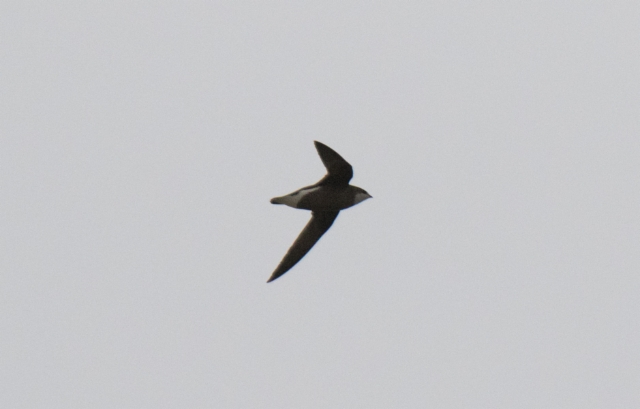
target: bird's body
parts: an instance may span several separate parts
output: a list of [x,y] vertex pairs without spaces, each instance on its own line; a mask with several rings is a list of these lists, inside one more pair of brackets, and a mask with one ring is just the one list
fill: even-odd
[[338,186],[329,185],[325,186],[310,186],[301,189],[288,195],[272,199],[270,203],[277,204],[284,204],[295,208],[316,211],[339,211],[353,206],[370,197],[368,194],[361,189],[351,185],[343,186]]
[[358,187],[350,185],[349,181],[353,174],[351,165],[329,147],[319,142],[314,141],[316,148],[324,164],[328,171],[327,175],[316,184],[302,188],[290,194],[271,199],[271,204],[283,204],[294,208],[312,210],[312,218],[291,247],[268,281],[272,281],[284,274],[298,262],[313,246],[330,227],[340,211],[355,205],[371,197],[366,191]]

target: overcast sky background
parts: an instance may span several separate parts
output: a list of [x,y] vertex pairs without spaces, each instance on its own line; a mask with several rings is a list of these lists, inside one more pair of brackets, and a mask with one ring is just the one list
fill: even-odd
[[[640,4],[632,1],[436,2],[323,1],[311,2],[2,2],[0,15],[0,406],[11,408],[640,408]],[[308,212],[270,204],[268,199],[316,182],[326,173],[311,141],[325,142],[354,166],[353,182],[375,197],[341,213],[332,228],[297,266],[272,284],[265,282],[310,216]]]

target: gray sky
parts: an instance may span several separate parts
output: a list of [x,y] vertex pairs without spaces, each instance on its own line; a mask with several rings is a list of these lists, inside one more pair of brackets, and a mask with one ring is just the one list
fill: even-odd
[[[0,407],[15,408],[640,408],[640,5],[631,1],[453,2],[363,2],[325,0],[311,2],[2,2],[0,19]],[[308,212],[269,204],[269,199],[317,181],[326,173],[311,141],[324,141],[354,165],[354,182],[375,197],[341,213],[333,227],[297,266],[269,286],[267,279],[310,216]]]

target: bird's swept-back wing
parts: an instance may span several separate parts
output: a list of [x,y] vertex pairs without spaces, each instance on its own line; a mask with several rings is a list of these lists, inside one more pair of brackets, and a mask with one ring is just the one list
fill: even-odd
[[347,185],[350,180],[353,176],[353,170],[351,165],[332,149],[325,145],[317,141],[314,141],[315,146],[322,161],[328,172],[326,176],[316,184],[319,185],[333,184],[338,185]]
[[288,251],[267,282],[271,282],[285,273],[295,265],[300,259],[304,257],[320,238],[331,226],[338,215],[339,211],[334,211],[330,212],[312,212],[312,217]]

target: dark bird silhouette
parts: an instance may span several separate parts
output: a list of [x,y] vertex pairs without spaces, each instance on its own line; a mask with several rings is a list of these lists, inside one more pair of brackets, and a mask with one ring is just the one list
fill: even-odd
[[313,185],[302,188],[290,194],[271,199],[271,204],[282,204],[299,209],[312,210],[312,218],[307,224],[288,251],[267,282],[271,282],[284,274],[303,258],[321,237],[331,226],[341,210],[351,207],[371,197],[365,190],[349,184],[353,174],[352,166],[336,152],[327,146],[317,141],[313,141],[322,161],[328,172],[320,181]]

